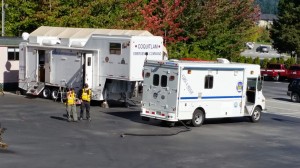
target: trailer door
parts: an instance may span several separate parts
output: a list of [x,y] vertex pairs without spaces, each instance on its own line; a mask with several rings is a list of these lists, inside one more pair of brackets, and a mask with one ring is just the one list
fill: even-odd
[[45,62],[44,66],[45,70],[45,82],[50,83],[51,81],[51,74],[50,76],[51,70],[51,60],[52,60],[51,56],[50,51],[47,51],[46,49],[45,58]]
[[86,83],[90,86],[88,87],[92,87],[92,82],[93,70],[92,66],[93,68],[92,54],[88,53],[86,53],[85,56],[85,80],[84,78],[85,83]]

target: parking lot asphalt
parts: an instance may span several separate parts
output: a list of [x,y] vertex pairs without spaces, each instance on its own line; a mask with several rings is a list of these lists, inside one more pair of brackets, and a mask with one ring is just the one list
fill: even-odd
[[206,121],[204,125],[198,128],[194,128],[190,131],[173,136],[130,136],[120,137],[122,133],[151,134],[171,134],[186,129],[179,123],[171,128],[162,126],[158,120],[147,122],[141,120],[139,114],[139,105],[126,108],[116,105],[108,109],[102,108],[96,105],[91,107],[92,122],[85,120],[76,123],[67,121],[65,117],[65,108],[63,104],[49,100],[37,98],[29,98],[8,94],[0,97],[0,123],[7,128],[2,140],[10,146],[6,149],[0,149],[0,168],[58,168],[74,168],[78,167],[93,168],[99,167],[134,168],[172,167],[181,168],[191,167],[220,168],[281,168],[285,167],[294,168],[300,168],[300,119],[268,113],[264,113],[259,123],[252,123],[246,118],[218,119]]

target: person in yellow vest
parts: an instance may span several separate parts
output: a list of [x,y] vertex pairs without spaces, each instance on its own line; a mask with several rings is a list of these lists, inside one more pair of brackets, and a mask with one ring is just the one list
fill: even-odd
[[80,120],[84,119],[83,118],[84,108],[86,111],[86,119],[90,121],[91,121],[90,112],[90,106],[91,96],[92,92],[91,91],[88,87],[88,86],[87,82],[84,86],[84,87],[81,92],[81,107],[80,116]]
[[76,95],[74,89],[75,88],[71,88],[67,93],[67,101],[66,103],[68,116],[68,120],[69,122],[72,121],[71,115],[72,117],[73,115],[73,121],[76,122],[77,122],[78,118],[77,119],[76,104]]

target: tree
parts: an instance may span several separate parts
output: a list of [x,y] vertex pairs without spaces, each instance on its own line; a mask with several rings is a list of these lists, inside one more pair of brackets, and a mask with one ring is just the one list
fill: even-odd
[[244,47],[245,42],[249,40],[252,36],[255,24],[259,17],[259,8],[255,5],[254,0],[206,0],[201,6],[197,16],[197,20],[199,20],[199,26],[194,36],[193,42],[194,48],[200,48],[200,52],[201,51],[208,54],[212,57],[216,56],[220,57],[224,57],[230,59],[235,59],[232,57],[238,57],[241,51]]
[[184,31],[183,29],[183,25],[181,24],[179,19],[181,16],[186,7],[186,2],[182,0],[150,0],[149,4],[144,5],[141,11],[140,11],[143,17],[143,20],[139,23],[139,27],[143,29],[147,30],[156,35],[164,37],[165,43],[176,43],[176,42],[185,40],[188,39],[180,34]]
[[281,0],[279,1],[278,12],[279,12],[278,16],[278,20],[275,21],[271,30],[271,37],[273,41],[273,47],[279,51],[281,53],[291,53],[292,55],[297,54],[299,57],[300,53],[300,1],[298,0]]
[[259,4],[259,5],[261,9],[262,13],[267,14],[277,14],[277,10],[278,2],[280,0],[256,0],[256,3]]

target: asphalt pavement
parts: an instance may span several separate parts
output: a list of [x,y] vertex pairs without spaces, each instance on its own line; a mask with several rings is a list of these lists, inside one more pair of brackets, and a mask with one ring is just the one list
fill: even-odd
[[[264,113],[259,123],[252,123],[246,118],[219,119],[207,120],[203,126],[172,136],[166,134],[174,134],[186,128],[179,123],[171,128],[162,126],[160,122],[154,119],[149,122],[142,121],[139,115],[140,106],[136,105],[125,108],[117,104],[108,109],[101,108],[97,104],[91,107],[92,122],[84,120],[77,123],[73,122],[67,122],[65,115],[65,106],[61,103],[39,98],[28,98],[21,96],[8,94],[0,97],[0,121],[7,130],[3,136],[3,141],[9,145],[8,149],[0,149],[0,168],[7,168],[90,168],[142,168],[163,168],[167,167],[184,168],[250,168],[281,168],[285,167],[294,168],[300,168],[300,128],[300,118],[271,113]],[[130,136],[120,137],[124,133],[131,133],[140,134],[144,136]],[[149,134],[165,134],[165,136],[145,136]]]

